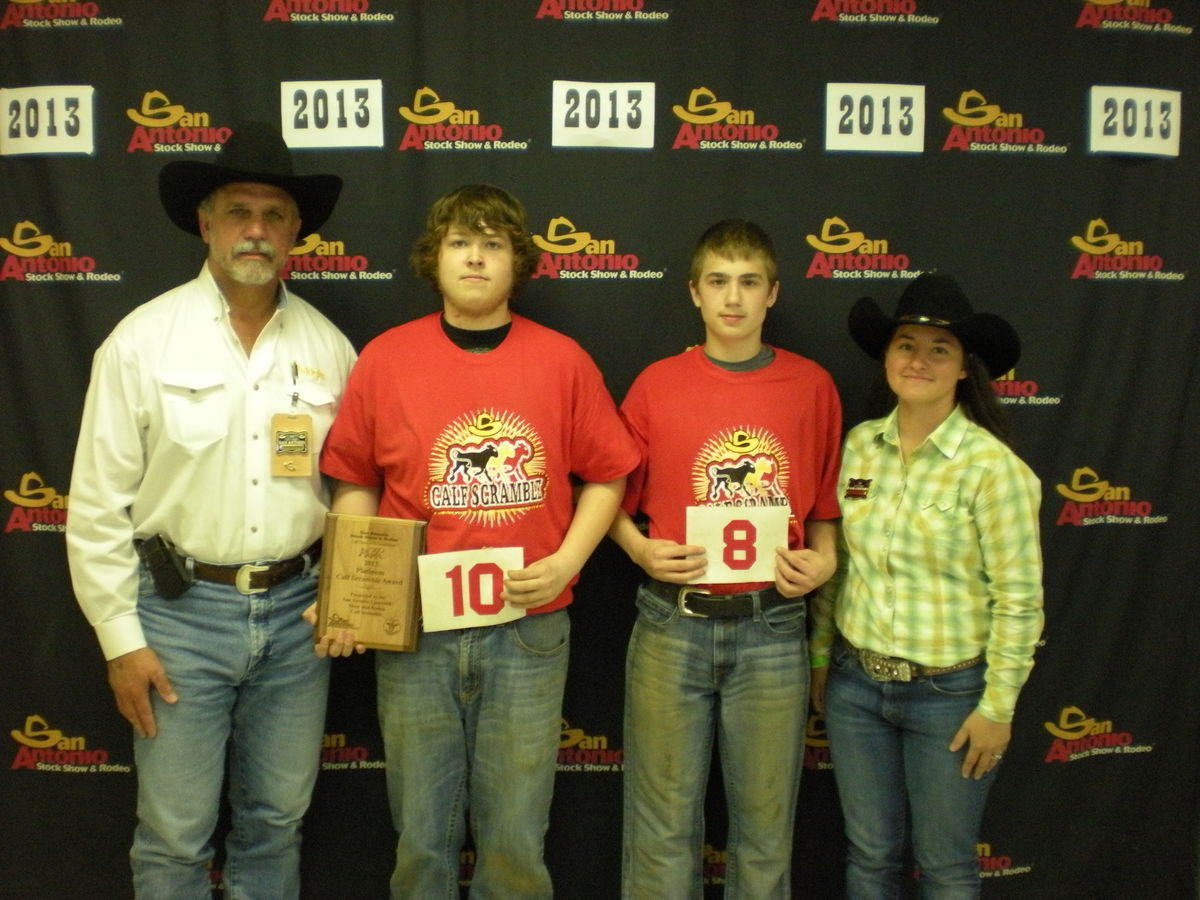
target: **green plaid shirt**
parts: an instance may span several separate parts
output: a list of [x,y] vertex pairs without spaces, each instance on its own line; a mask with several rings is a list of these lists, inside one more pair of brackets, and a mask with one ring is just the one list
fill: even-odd
[[986,687],[978,710],[993,721],[1010,722],[1019,692],[1033,665],[1033,651],[1042,631],[1042,570],[1038,521],[1041,485],[1031,470],[1010,449],[957,408],[904,463],[899,444],[896,413],[857,425],[846,438],[838,490],[843,517],[838,572],[821,590],[813,606],[813,665],[825,664],[838,631],[854,646],[930,666],[947,666],[986,653]]

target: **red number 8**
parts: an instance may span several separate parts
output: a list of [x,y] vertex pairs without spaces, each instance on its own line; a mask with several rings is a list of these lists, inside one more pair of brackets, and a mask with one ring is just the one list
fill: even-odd
[[723,560],[729,569],[737,571],[751,568],[755,563],[757,554],[755,543],[757,535],[755,527],[749,520],[735,519],[726,524],[723,530],[724,541]]

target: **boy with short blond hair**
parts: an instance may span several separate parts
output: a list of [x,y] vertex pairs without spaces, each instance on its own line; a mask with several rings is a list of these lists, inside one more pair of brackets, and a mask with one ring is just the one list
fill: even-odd
[[[808,708],[809,665],[805,625],[805,596],[833,575],[836,563],[837,478],[841,416],[838,397],[829,373],[808,358],[761,343],[763,322],[780,295],[775,253],[769,236],[753,222],[734,219],[716,223],[701,236],[693,257],[688,290],[705,324],[705,344],[652,364],[637,377],[620,410],[643,454],[643,464],[629,477],[625,499],[609,534],[649,576],[637,592],[638,617],[627,649],[623,897],[692,898],[701,893],[704,796],[714,735],[719,741],[728,808],[729,835],[725,893],[730,897],[789,897],[792,838]],[[688,507],[728,509],[724,548],[689,542]],[[758,507],[787,507],[787,547],[759,546],[745,511]],[[715,561],[774,555],[774,580],[739,582],[709,573]],[[640,512],[648,522],[645,534],[632,518]]]

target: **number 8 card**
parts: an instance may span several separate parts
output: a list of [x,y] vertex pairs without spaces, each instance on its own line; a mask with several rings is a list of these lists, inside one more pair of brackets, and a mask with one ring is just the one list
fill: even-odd
[[687,543],[704,546],[707,551],[707,571],[698,579],[706,584],[718,584],[775,581],[775,548],[787,546],[790,509],[786,506],[764,507],[693,506],[687,508]]

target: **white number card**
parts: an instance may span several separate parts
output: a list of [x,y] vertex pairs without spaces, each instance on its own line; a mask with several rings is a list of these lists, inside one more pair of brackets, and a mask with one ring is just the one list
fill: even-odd
[[764,581],[775,581],[775,548],[788,545],[789,507],[754,507],[692,506],[686,510],[686,543],[704,546],[707,551],[707,571],[698,579],[707,584],[719,584]]
[[423,623],[422,630],[426,632],[500,624],[523,617],[527,613],[524,608],[507,605],[500,597],[506,571],[524,567],[524,549],[519,547],[506,547],[428,554],[418,557],[418,563]]

